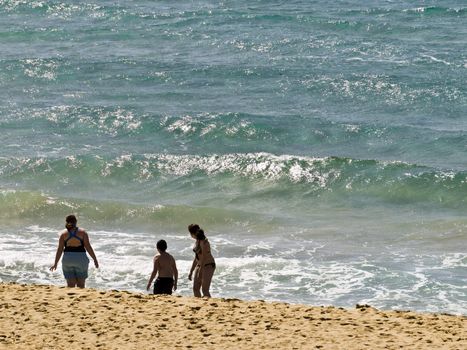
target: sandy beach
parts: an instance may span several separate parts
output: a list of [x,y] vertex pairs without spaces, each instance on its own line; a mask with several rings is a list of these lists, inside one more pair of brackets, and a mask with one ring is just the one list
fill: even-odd
[[46,285],[0,284],[0,349],[265,349],[467,349],[467,317],[443,314],[424,314],[406,311],[380,311],[367,305],[358,305],[353,309],[319,306],[294,305],[283,303],[216,298],[205,299],[177,296],[158,296],[126,292],[89,289],[75,289]]

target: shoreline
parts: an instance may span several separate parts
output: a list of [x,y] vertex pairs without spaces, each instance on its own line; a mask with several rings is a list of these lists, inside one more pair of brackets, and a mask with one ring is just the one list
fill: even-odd
[[467,349],[467,316],[407,311],[381,311],[367,305],[357,305],[353,310],[330,306],[312,306],[279,302],[251,301],[222,298],[201,299],[183,296],[157,296],[124,291],[70,288],[51,285],[28,285],[12,283],[0,283],[0,349],[154,349],[164,347],[168,349],[371,349]]

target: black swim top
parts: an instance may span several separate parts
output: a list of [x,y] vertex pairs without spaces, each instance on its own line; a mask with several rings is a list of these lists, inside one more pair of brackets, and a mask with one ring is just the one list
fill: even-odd
[[[73,230],[68,230],[68,237],[65,241],[65,246],[64,251],[67,252],[85,252],[84,243],[83,239],[78,236],[77,237],[78,227],[77,227]],[[80,245],[78,246],[67,246],[67,242],[74,237],[80,241]]]
[[195,245],[193,249],[194,254],[195,252],[196,260],[199,260],[199,255],[201,252],[201,247],[200,242],[201,241],[197,240]]

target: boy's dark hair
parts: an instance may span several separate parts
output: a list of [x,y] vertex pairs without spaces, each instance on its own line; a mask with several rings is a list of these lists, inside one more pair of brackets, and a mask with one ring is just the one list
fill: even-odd
[[167,249],[167,244],[165,240],[159,240],[156,245],[157,249],[163,252],[165,252]]

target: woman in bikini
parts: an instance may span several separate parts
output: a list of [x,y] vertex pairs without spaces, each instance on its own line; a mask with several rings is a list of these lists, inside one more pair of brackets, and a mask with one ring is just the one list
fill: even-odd
[[[214,258],[211,253],[210,244],[205,235],[203,230],[196,224],[189,224],[188,229],[192,238],[196,240],[193,250],[195,254],[195,257],[192,264],[188,278],[191,281],[194,272],[193,286],[194,297],[211,297],[209,290],[214,272],[216,267]],[[202,291],[202,296],[200,291],[200,290]]]
[[52,271],[56,270],[59,261],[63,253],[62,267],[65,279],[66,279],[68,287],[74,287],[85,288],[85,281],[88,276],[88,268],[89,260],[86,254],[86,251],[90,255],[94,262],[96,268],[100,267],[90,242],[87,232],[83,229],[77,227],[77,218],[73,215],[66,216],[66,230],[61,232],[54,265],[49,269]]

